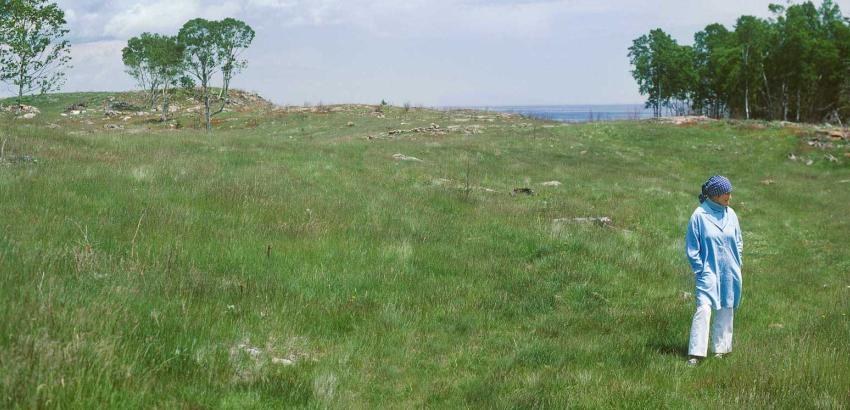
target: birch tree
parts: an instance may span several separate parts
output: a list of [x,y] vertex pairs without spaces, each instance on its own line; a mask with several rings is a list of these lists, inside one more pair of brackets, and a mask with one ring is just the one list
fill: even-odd
[[68,31],[63,10],[53,3],[49,3],[45,0],[0,0],[3,15],[0,21],[0,81],[12,85],[17,91],[17,105],[21,104],[23,96],[37,92],[41,94],[57,90],[63,85],[65,76],[63,69],[69,66],[70,58],[70,43],[64,38]]
[[160,79],[151,59],[154,46],[156,41],[154,35],[146,32],[137,37],[133,37],[128,40],[127,46],[122,49],[122,60],[125,66],[125,72],[135,79],[139,87],[145,92],[149,107],[154,107],[156,100],[156,93],[160,86]]
[[758,99],[759,95],[758,91],[762,88],[761,80],[764,76],[764,69],[765,59],[769,49],[769,41],[767,25],[764,21],[752,16],[742,16],[737,21],[734,34],[736,42],[736,56],[739,57],[737,74],[737,88],[743,95],[743,100],[745,119],[751,119],[752,106],[753,98]]
[[178,33],[178,40],[184,48],[184,61],[187,73],[199,82],[203,99],[205,127],[207,131],[211,131],[210,87],[213,76],[222,69],[222,52],[220,46],[220,24],[215,21],[211,21],[200,18],[196,18],[185,23]]
[[166,121],[169,116],[169,100],[171,88],[176,86],[184,71],[183,58],[184,60],[184,47],[178,42],[176,37],[170,36],[155,35],[149,51],[149,60],[156,78],[160,85],[160,91],[162,99],[161,121]]
[[640,92],[649,96],[645,106],[653,108],[654,116],[661,116],[663,107],[679,113],[687,110],[687,103],[694,78],[693,65],[693,50],[689,47],[679,46],[676,41],[661,29],[655,29],[633,41],[633,45],[629,49],[629,57],[634,69],[631,73],[638,83]]
[[[227,103],[227,95],[232,77],[246,66],[247,62],[240,58],[241,54],[251,43],[255,35],[253,29],[243,22],[232,18],[227,18],[221,21],[211,21],[198,18],[186,22],[178,34],[178,41],[184,48],[184,62],[186,72],[200,84],[202,97],[204,105],[204,113],[206,129],[211,130],[211,118],[223,111]],[[213,77],[220,73],[222,77],[222,86],[219,96],[221,104],[215,112],[211,112],[211,99],[210,90]]]
[[723,115],[747,119],[755,118],[818,122],[830,117],[850,116],[850,19],[846,18],[833,0],[823,0],[819,7],[810,1],[786,5],[770,4],[767,9],[773,14],[768,20],[746,15],[739,17],[732,32],[719,24],[711,24],[695,35],[691,54],[694,76],[688,76],[688,65],[684,61],[689,53],[688,46],[679,46],[660,29],[635,39],[629,53],[640,92],[647,96],[647,106],[653,107],[657,116],[662,107],[673,107],[673,111],[681,111],[682,99],[692,99],[694,109],[715,117]]
[[696,77],[693,87],[695,109],[707,116],[719,118],[727,113],[728,107],[726,102],[730,93],[728,81],[730,68],[728,55],[733,39],[731,33],[723,25],[714,23],[708,26],[703,30],[694,35],[694,61]]
[[249,47],[255,36],[254,30],[248,25],[242,21],[231,18],[226,18],[220,22],[219,34],[220,32],[220,50],[222,54],[222,73],[223,81],[221,90],[219,96],[220,99],[226,100],[230,82],[233,76],[238,73],[247,66],[247,60],[241,59],[241,54]]

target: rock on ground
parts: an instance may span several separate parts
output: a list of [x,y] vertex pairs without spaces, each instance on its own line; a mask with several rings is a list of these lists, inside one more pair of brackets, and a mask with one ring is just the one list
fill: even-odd
[[400,161],[409,161],[424,162],[424,161],[415,157],[405,155],[400,153],[397,153],[392,156],[393,160]]

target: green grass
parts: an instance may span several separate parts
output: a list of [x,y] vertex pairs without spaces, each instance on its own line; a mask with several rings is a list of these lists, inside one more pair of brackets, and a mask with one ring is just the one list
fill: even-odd
[[[64,107],[80,99],[103,100],[102,94],[55,94],[34,102],[44,113],[32,121],[4,119],[0,132],[7,158],[0,168],[0,408],[272,408],[276,407],[337,408],[506,408],[621,407],[848,408],[850,401],[850,163],[844,146],[832,149],[838,164],[804,143],[807,131],[748,123],[718,122],[682,127],[645,122],[601,123],[566,126],[492,114],[385,108],[386,118],[376,118],[366,106],[331,113],[227,112],[213,135],[192,129],[168,130],[165,125],[134,118],[120,131],[106,131],[96,112],[79,119],[58,116]],[[684,364],[691,315],[693,279],[683,253],[684,225],[695,207],[698,185],[715,172],[729,176],[735,185],[733,201],[745,234],[744,300],[736,315],[734,354],[690,368]],[[383,132],[431,125],[482,125],[483,133],[408,133],[388,138]],[[610,216],[614,225],[553,224],[553,219]],[[508,195],[516,187],[532,187],[536,196]],[[815,160],[811,166],[786,158],[790,152]],[[392,160],[395,153],[418,157],[424,162]],[[551,179],[564,183],[555,189],[539,185]]]

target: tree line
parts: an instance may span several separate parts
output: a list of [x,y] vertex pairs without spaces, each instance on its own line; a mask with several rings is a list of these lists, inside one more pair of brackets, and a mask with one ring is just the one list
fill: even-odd
[[731,30],[720,24],[710,24],[694,35],[693,45],[680,45],[662,29],[656,29],[634,40],[628,54],[640,92],[647,97],[646,106],[659,116],[665,113],[677,115],[692,113],[718,118],[723,117],[810,122],[846,118],[850,112],[850,22],[832,0],[825,0],[818,8],[811,1],[787,6],[772,4],[768,7],[772,16],[765,19],[752,16],[740,16]]
[[[169,113],[169,90],[177,86],[193,89],[199,85],[204,107],[204,117],[207,131],[211,129],[211,118],[223,111],[226,104],[231,79],[247,66],[247,61],[240,57],[243,51],[249,47],[255,36],[254,30],[247,24],[237,19],[227,18],[220,21],[212,21],[200,18],[196,18],[185,23],[176,36],[170,36],[146,32],[137,37],[130,38],[126,47],[122,51],[122,57],[126,70],[146,93],[151,106],[156,104],[157,99],[161,99],[162,104],[161,119],[166,120]],[[218,95],[219,105],[213,110],[211,88],[213,79],[218,73],[223,81]]]

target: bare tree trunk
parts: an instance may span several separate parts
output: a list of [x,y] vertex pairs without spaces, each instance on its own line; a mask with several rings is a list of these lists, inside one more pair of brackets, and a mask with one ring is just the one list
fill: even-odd
[[742,51],[744,63],[745,71],[744,69],[745,83],[745,117],[748,121],[750,119],[749,98],[749,78],[748,74],[749,66],[748,68],[749,47],[745,47]]
[[762,70],[762,75],[764,83],[766,100],[767,100],[767,106],[768,120],[771,120],[773,115],[771,98],[769,85],[765,70]]
[[211,123],[210,102],[210,98],[206,83],[206,81],[203,86],[204,97],[205,115],[205,119],[206,129],[209,133],[211,130]]
[[661,117],[661,83],[659,78],[657,78],[656,81],[656,88],[657,90],[654,111],[654,116],[657,117]]
[[796,122],[800,122],[800,117],[801,109],[800,111],[801,101],[801,92],[799,86],[797,90],[796,112]]
[[787,86],[785,82],[783,82],[782,85],[781,89],[782,99],[782,115],[783,121],[787,121],[788,119],[788,103]]
[[221,90],[220,91],[219,95],[219,99],[226,99],[228,94],[229,88],[229,83],[231,79],[231,75],[232,76],[230,72],[224,72],[222,73],[223,79],[223,85]]
[[19,77],[18,89],[17,104],[16,113],[20,114],[21,110],[24,84],[25,65],[27,63],[22,58],[18,73]]
[[207,133],[212,131],[211,123],[210,102],[210,95],[208,86],[209,80],[209,73],[206,64],[202,63],[201,70],[201,83],[204,102],[204,108],[205,126]]
[[169,106],[168,81],[164,82],[163,97],[163,101],[161,117],[161,121],[164,122],[168,120],[169,112]]
[[211,113],[211,117],[217,115],[224,111],[228,101],[229,79],[229,74],[224,74],[223,86],[220,92],[219,97],[221,104],[215,112]]
[[661,101],[662,101],[661,97],[662,89],[662,85],[660,80],[659,78],[658,94],[657,98],[659,106],[659,118],[661,115],[661,109],[662,105]]
[[156,92],[159,88],[159,84],[156,82],[152,81],[151,86],[148,93],[149,93],[149,98],[148,105],[149,103],[149,108],[153,109],[156,105]]

